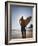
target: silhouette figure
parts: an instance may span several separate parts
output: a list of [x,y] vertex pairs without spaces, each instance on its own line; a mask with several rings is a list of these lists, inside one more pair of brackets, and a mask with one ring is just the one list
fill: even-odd
[[31,24],[29,28],[33,28],[33,24]]
[[19,22],[21,26],[22,38],[26,38],[26,29],[25,28],[30,21],[32,17],[31,16],[26,19],[23,19],[23,15],[20,20],[19,21]]

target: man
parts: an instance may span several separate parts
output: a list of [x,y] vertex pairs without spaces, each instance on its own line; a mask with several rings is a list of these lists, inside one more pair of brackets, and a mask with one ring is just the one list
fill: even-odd
[[25,20],[23,19],[23,15],[20,20],[19,21],[19,22],[21,26],[22,38],[26,38],[26,29],[25,28],[30,21],[32,17],[31,16],[29,17]]

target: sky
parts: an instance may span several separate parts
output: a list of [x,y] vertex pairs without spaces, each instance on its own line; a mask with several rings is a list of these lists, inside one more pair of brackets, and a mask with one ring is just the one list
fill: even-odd
[[[11,19],[11,23],[12,29],[21,29],[21,27],[19,23],[20,18],[23,16],[24,20],[25,19],[30,16],[32,16],[32,7],[25,7],[21,6],[23,7],[15,5],[11,5],[10,7],[10,11]],[[27,25],[28,28],[29,26],[32,22],[32,21]]]

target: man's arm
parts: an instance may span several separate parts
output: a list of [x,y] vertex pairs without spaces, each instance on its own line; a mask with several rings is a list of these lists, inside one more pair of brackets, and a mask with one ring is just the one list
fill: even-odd
[[25,24],[27,27],[27,25],[31,20],[32,17],[31,16],[29,17],[25,20]]

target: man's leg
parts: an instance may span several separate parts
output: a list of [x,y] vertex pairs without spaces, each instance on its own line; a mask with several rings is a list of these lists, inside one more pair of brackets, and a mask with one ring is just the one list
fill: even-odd
[[24,26],[23,33],[23,37],[26,38],[26,30]]
[[22,39],[23,37],[23,30],[22,32]]
[[23,38],[26,38],[26,33],[27,32],[23,31]]

